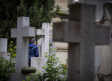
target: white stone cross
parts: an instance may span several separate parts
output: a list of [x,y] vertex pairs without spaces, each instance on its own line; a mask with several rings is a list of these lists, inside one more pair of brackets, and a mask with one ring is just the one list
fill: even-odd
[[21,68],[24,67],[28,67],[28,54],[29,50],[28,52],[29,48],[29,37],[35,37],[35,27],[29,27],[29,17],[18,17],[17,20],[17,28],[11,28],[11,37],[14,38],[18,38],[16,39],[17,41],[17,49],[16,64],[16,73],[21,73]]
[[10,60],[10,53],[7,53],[7,38],[0,38],[0,57],[4,57],[6,60]]
[[42,23],[42,29],[37,29],[36,33],[37,31],[36,35],[42,35],[42,44],[41,48],[42,52],[41,50],[42,56],[43,58],[45,54],[44,53],[44,52],[48,52],[49,54],[49,23]]
[[105,44],[109,44],[110,42],[110,27],[99,26],[95,26],[95,7],[94,5],[84,4],[76,3],[68,6],[70,11],[69,16],[69,22],[64,22],[54,23],[53,26],[53,39],[54,41],[67,42],[69,43],[68,61],[68,81],[94,81],[94,69],[95,65],[94,61],[95,57],[94,50],[95,52],[95,44],[100,44],[98,45]]

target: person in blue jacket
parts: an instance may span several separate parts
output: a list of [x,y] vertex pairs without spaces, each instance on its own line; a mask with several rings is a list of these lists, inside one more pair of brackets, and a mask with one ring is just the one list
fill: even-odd
[[36,40],[34,38],[31,40],[31,44],[29,44],[29,67],[31,67],[31,57],[38,57],[39,56],[38,51],[38,47],[36,45]]

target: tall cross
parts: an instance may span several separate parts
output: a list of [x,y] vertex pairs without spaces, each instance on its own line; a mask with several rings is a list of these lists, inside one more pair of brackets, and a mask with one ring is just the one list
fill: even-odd
[[41,54],[42,58],[44,56],[44,52],[49,52],[49,23],[42,23],[42,29],[37,29],[36,33],[37,31],[36,35],[42,35],[42,44],[41,48],[42,52],[41,50],[42,56]]
[[95,65],[94,61],[95,57],[94,51],[95,47],[95,44],[100,44],[98,45],[105,44],[109,44],[110,38],[110,27],[100,26],[96,26],[95,23],[95,6],[93,5],[77,3],[75,4],[69,5],[69,11],[70,9],[69,18],[69,22],[64,22],[54,23],[53,26],[53,39],[54,41],[67,42],[69,43],[68,61],[68,81],[94,81],[94,69]]
[[17,20],[17,28],[11,28],[11,37],[13,38],[17,38],[17,49],[16,64],[16,73],[21,73],[21,68],[24,67],[28,67],[28,58],[29,44],[29,37],[35,37],[35,27],[29,27],[29,17],[18,17]]

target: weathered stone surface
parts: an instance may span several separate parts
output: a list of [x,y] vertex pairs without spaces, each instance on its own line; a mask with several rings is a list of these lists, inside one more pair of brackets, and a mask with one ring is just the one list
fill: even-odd
[[[94,52],[95,44],[109,44],[109,41],[110,29],[102,26],[102,27],[100,26],[96,27],[95,24],[95,6],[93,5],[85,4],[81,4],[77,3],[77,4],[69,6],[70,10],[69,20],[70,20],[67,24],[67,22],[54,23],[53,34],[53,40],[56,41],[65,42],[69,42],[69,46],[68,63],[68,80],[71,81],[93,81],[94,79],[94,57],[95,59]],[[105,34],[106,32],[106,36]],[[98,32],[100,33],[97,33]],[[103,40],[104,39],[106,40]]]
[[95,75],[99,73],[100,73],[99,70],[100,67],[102,62],[102,54],[101,56],[102,50],[102,46],[95,46]]
[[48,58],[42,57],[31,57],[31,67],[35,67],[37,71],[38,70],[42,72],[43,71],[42,67],[46,65],[47,59]]
[[37,29],[36,34],[37,35],[42,35],[42,47],[41,45],[42,49],[41,47],[42,52],[41,50],[42,55],[41,53],[42,57],[44,57],[44,52],[49,52],[49,23],[42,23],[42,29]]
[[16,64],[16,73],[21,73],[21,68],[24,67],[28,67],[28,52],[29,46],[28,48],[29,42],[29,37],[35,37],[35,27],[29,27],[29,17],[18,17],[17,20],[17,28],[11,28],[11,37],[13,38],[17,38],[17,49]]
[[111,3],[112,0],[78,0],[81,2],[85,3],[92,4],[96,5],[96,20],[101,20],[101,19],[103,15],[103,4],[107,2],[108,1],[110,1]]
[[6,60],[10,60],[10,53],[7,53],[7,38],[0,38],[0,57],[4,57]]
[[41,53],[42,55],[41,50],[41,45],[38,44],[37,46],[38,48],[39,57],[43,57],[42,56]]
[[[111,38],[112,35],[110,37],[110,45],[103,45],[102,48],[102,54],[101,52],[102,56],[102,63],[100,69],[99,67],[100,73],[100,74],[104,75],[108,75],[103,77],[107,78],[106,79],[111,75],[112,75],[112,45],[111,47],[112,43]],[[111,31],[112,29],[112,9],[111,11],[112,7],[112,2],[108,2],[104,4],[103,7],[103,13],[104,11],[102,18],[99,22],[100,24],[107,25],[111,27]],[[112,33],[112,31],[110,32]],[[110,77],[112,78],[112,76]],[[109,80],[105,80],[107,81]],[[110,81],[112,80],[111,78],[111,80]]]
[[[97,24],[98,23],[99,24],[106,25],[111,27],[111,32],[110,41],[110,45],[104,45],[98,47],[100,47],[102,48],[100,49],[99,48],[96,50],[100,50],[98,51],[94,52],[96,53],[95,55],[100,57],[98,58],[97,56],[96,60],[95,64],[96,64],[95,66],[97,70],[96,73],[97,74],[106,75],[101,77],[105,78],[105,81],[112,81],[112,79],[109,79],[108,79],[110,75],[112,75],[112,63],[111,65],[112,61],[111,58],[112,60],[112,40],[111,42],[112,38],[112,9],[111,11],[112,7],[112,0],[78,0],[85,3],[89,3],[97,5],[96,6],[96,20],[98,20]],[[97,47],[99,46],[96,46],[97,49]],[[99,72],[100,70],[100,74]],[[110,77],[112,78],[112,76]]]
[[110,51],[111,49],[110,45],[103,45],[102,48],[103,52],[102,50],[102,57],[104,57],[100,60],[102,60],[102,63],[100,69],[100,74],[107,75],[112,74],[112,52]]
[[6,60],[10,60],[10,53],[4,52],[0,52],[0,57],[4,57]]
[[7,52],[7,38],[0,38],[0,52]]

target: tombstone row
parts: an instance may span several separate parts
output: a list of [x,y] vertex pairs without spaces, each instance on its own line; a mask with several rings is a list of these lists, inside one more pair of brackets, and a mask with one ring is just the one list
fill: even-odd
[[[69,22],[66,22],[54,23],[53,36],[53,40],[55,41],[68,42],[69,44],[68,64],[69,65],[68,70],[68,81],[93,81],[94,79],[94,57],[95,59],[94,50],[95,44],[109,44],[110,40],[110,28],[105,26],[100,25],[98,26],[95,25],[95,7],[94,5],[84,4],[77,3],[77,4],[69,6],[70,11],[69,18]],[[29,24],[29,18],[27,17],[18,17],[17,22],[17,28],[12,28],[11,31],[11,37],[13,38],[17,38],[17,54],[16,69],[16,73],[21,73],[21,68],[24,67],[28,67],[28,52],[29,38],[31,37],[35,37],[36,30],[35,27],[30,27]],[[44,29],[46,28],[42,27],[43,29],[41,30],[43,33],[42,37],[45,43],[47,40],[47,45],[43,44],[45,47],[46,48],[48,47],[48,49],[43,49],[45,52],[49,51],[49,49],[49,40],[45,38],[49,36],[49,32]],[[48,35],[45,37],[46,33]],[[44,26],[46,25],[44,24],[43,24]]]

